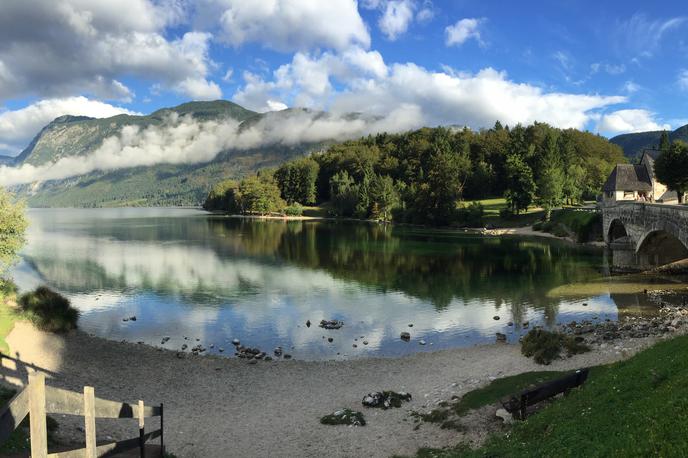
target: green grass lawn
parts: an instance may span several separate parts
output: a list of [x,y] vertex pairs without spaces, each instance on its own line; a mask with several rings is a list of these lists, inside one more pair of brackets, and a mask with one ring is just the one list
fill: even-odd
[[[450,450],[420,450],[418,456],[427,457],[609,457],[677,457],[688,456],[688,336],[681,336],[660,343],[625,361],[593,369],[586,384],[522,422],[517,422],[507,434],[497,434],[490,437],[482,448],[475,450],[463,445]],[[468,394],[467,398],[494,397],[490,392],[499,385]],[[519,391],[514,379],[513,392]],[[505,391],[501,388],[495,391],[501,394]],[[471,405],[481,405],[481,401]],[[506,386],[510,383],[499,383]]]
[[480,203],[484,209],[484,214],[483,221],[486,226],[492,226],[498,228],[506,228],[530,226],[543,218],[544,213],[541,208],[533,206],[529,208],[526,212],[506,218],[504,218],[500,215],[500,211],[507,208],[506,199],[502,197],[500,198],[493,198],[470,201],[466,201],[465,206],[475,202]]
[[2,279],[0,279],[0,352],[5,353],[9,353],[9,347],[6,341],[6,338],[12,330],[14,324],[18,317],[16,312],[10,305],[11,302],[16,300],[16,288],[13,283]]

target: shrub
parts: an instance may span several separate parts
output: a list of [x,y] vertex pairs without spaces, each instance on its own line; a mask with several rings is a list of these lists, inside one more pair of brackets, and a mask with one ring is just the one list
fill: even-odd
[[581,342],[577,342],[573,337],[540,329],[533,329],[523,339],[521,349],[522,354],[527,357],[533,357],[534,361],[539,364],[548,365],[555,359],[559,358],[563,349],[566,350],[568,356],[589,351],[589,347]]
[[35,291],[23,294],[19,299],[19,306],[24,315],[40,330],[51,332],[65,332],[76,328],[79,315],[79,311],[71,306],[70,301],[66,298],[58,293],[44,286],[40,286]]
[[291,205],[287,206],[284,210],[284,214],[288,216],[302,216],[303,214],[303,206],[298,203],[294,203]]
[[485,225],[483,223],[484,209],[483,205],[478,202],[471,202],[467,207],[463,207],[459,209],[458,214],[459,221],[466,227],[482,227]]
[[515,215],[511,209],[507,207],[508,208],[503,208],[499,210],[499,212],[500,218],[505,219],[510,219],[514,217]]

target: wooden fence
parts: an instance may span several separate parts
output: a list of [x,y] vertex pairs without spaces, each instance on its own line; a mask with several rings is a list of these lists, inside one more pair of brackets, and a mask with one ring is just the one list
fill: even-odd
[[[163,426],[164,422],[163,405],[155,406],[146,406],[143,401],[133,404],[124,403],[97,398],[93,387],[85,386],[83,394],[45,385],[45,375],[39,372],[30,374],[28,386],[15,395],[0,413],[0,443],[5,442],[28,414],[30,421],[31,458],[92,458],[108,456],[118,453],[139,448],[141,458],[146,457],[145,442],[160,437],[160,453],[164,455]],[[64,452],[48,453],[47,430],[46,417],[48,413],[84,416],[85,447]],[[137,418],[139,425],[139,436],[126,440],[97,445],[95,418]],[[160,429],[145,433],[145,418],[160,417]]]

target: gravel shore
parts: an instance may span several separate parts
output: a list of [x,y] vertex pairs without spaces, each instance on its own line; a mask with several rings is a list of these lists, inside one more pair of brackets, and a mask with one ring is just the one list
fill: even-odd
[[[3,358],[2,380],[14,384],[25,383],[32,365],[48,372],[48,384],[81,392],[84,385],[93,385],[97,396],[118,401],[165,403],[165,435],[168,449],[180,457],[387,457],[394,454],[411,455],[420,447],[442,447],[462,441],[462,434],[428,425],[416,431],[409,417],[410,411],[428,411],[437,403],[489,383],[491,379],[544,368],[522,356],[518,345],[499,344],[417,354],[403,358],[371,359],[332,362],[274,361],[249,364],[243,359],[201,356],[178,358],[176,353],[141,345],[109,341],[77,331],[61,336],[40,332],[27,323],[18,323],[7,339],[13,356],[21,362]],[[595,347],[592,352],[556,361],[546,369],[564,370],[612,362],[629,356],[656,341],[657,337],[625,340],[615,346]],[[383,410],[362,408],[361,400],[367,393],[384,389],[410,392],[414,399],[399,409]],[[320,417],[342,407],[363,411],[367,421],[366,427],[326,426],[319,423]],[[99,438],[105,440],[129,438],[137,435],[135,422],[98,422]],[[65,441],[82,442],[81,425],[75,418],[59,418],[60,438]]]

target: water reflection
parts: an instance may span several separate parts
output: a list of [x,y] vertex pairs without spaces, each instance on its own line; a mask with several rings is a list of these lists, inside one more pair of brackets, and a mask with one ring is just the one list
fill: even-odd
[[[556,292],[567,285],[599,281],[603,253],[557,243],[507,238],[485,238],[440,231],[351,223],[261,221],[212,216],[196,210],[168,209],[44,209],[30,211],[31,224],[22,263],[15,270],[15,278],[22,289],[44,282],[66,293],[83,314],[80,325],[83,329],[109,338],[158,343],[163,335],[172,337],[167,347],[180,347],[185,336],[224,348],[233,337],[268,350],[277,344],[290,349],[296,357],[311,359],[352,356],[389,355],[493,341],[494,333],[508,331],[512,341],[518,338],[521,322],[552,324],[581,318],[616,319],[618,309],[608,291],[578,296]],[[347,324],[337,332],[304,327],[307,318],[316,323],[322,319],[342,319]],[[414,343],[404,343],[397,338],[413,322]],[[422,337],[434,346],[421,347],[415,342]],[[137,322],[122,322],[123,316],[137,315]],[[322,337],[335,336],[333,344]]]

